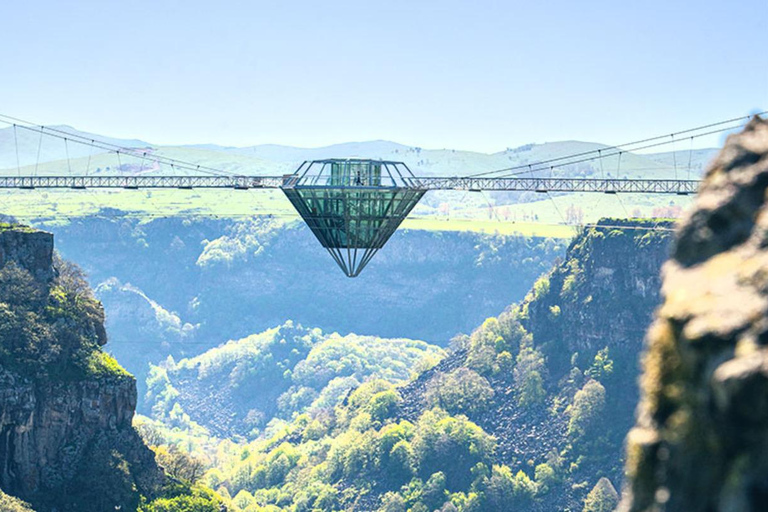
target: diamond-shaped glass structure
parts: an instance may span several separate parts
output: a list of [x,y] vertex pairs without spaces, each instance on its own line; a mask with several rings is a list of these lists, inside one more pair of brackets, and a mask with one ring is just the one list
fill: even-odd
[[347,276],[356,277],[391,236],[424,194],[425,190],[411,186],[412,174],[405,164],[399,162],[353,159],[331,159],[303,163],[295,174],[285,177],[282,189],[317,238],[328,251]]

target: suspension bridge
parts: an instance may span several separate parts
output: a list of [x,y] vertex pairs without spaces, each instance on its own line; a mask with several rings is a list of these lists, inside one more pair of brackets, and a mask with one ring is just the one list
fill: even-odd
[[[644,179],[609,177],[574,178],[555,174],[556,168],[614,157],[621,163],[621,155],[689,140],[709,136],[740,128],[752,116],[744,116],[625,144],[576,153],[542,161],[460,176],[416,176],[405,163],[397,161],[351,158],[339,158],[305,161],[293,173],[277,176],[236,174],[219,169],[154,154],[151,148],[123,147],[56,128],[37,125],[1,114],[0,121],[12,126],[16,143],[17,173],[0,176],[0,189],[67,189],[76,190],[99,189],[231,189],[240,190],[281,189],[318,240],[348,277],[356,277],[383,246],[424,195],[435,190],[554,193],[655,194],[687,195],[696,193],[700,181],[693,179]],[[21,174],[17,129],[39,133],[38,160],[44,136],[61,139],[66,152],[67,171],[55,175]],[[72,173],[69,144],[85,145],[94,150],[114,154],[121,169],[124,158],[140,162],[136,172],[129,174],[95,172],[80,174]],[[164,166],[172,171],[166,175],[155,171]]]

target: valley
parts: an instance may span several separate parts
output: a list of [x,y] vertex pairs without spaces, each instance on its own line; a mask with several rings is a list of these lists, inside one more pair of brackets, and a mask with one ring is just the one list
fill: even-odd
[[[57,248],[67,259],[80,261],[105,309],[109,351],[138,378],[136,429],[155,450],[185,453],[204,468],[196,478],[236,510],[401,510],[429,510],[442,498],[458,510],[507,510],[511,503],[530,510],[577,509],[596,485],[621,488],[621,442],[631,422],[637,395],[634,383],[644,329],[658,300],[658,270],[670,246],[664,223],[610,219],[581,233],[565,247],[560,240],[449,233],[401,232],[364,276],[352,281],[336,273],[320,250],[298,242],[304,230],[266,221],[243,222],[170,219],[142,223],[118,217],[85,219],[54,228]],[[274,297],[277,289],[291,290],[292,301],[284,305]],[[400,309],[401,299],[409,293],[408,309]],[[464,462],[447,465],[446,457]]]
[[0,457],[0,512],[765,512],[768,508],[768,104],[768,3],[764,0],[673,2],[326,1],[256,2],[97,2],[0,2],[4,44],[0,45]]
[[[201,467],[194,481],[213,490],[233,510],[400,510],[428,510],[442,498],[459,510],[508,510],[509,502],[535,510],[578,508],[602,476],[614,490],[622,486],[620,449],[637,398],[634,379],[643,330],[658,299],[658,270],[669,249],[663,223],[608,219],[570,241],[463,233],[399,232],[366,274],[352,281],[339,274],[303,228],[269,220],[160,219],[143,223],[116,215],[109,218],[86,218],[51,227],[61,256],[81,263],[106,313],[107,350],[137,378],[135,428],[157,453],[180,453]],[[597,437],[592,429],[609,418],[611,427]],[[276,290],[289,290],[292,300],[282,303]],[[447,466],[447,457],[464,462]]]
[[[101,490],[100,497],[143,512],[177,511],[194,502],[204,512],[350,511],[413,512],[612,511],[625,484],[623,441],[633,422],[645,330],[660,300],[660,268],[671,250],[673,219],[691,199],[638,197],[628,200],[562,193],[539,200],[527,193],[501,194],[494,199],[444,191],[421,204],[362,275],[351,280],[338,271],[281,195],[272,192],[198,191],[173,196],[170,191],[90,192],[59,193],[30,190],[8,198],[8,211],[27,211],[35,228],[9,226],[10,232],[53,233],[57,254],[46,283],[61,280],[67,261],[77,262],[75,283],[104,310],[98,352],[125,382],[123,410],[110,413],[108,395],[95,417],[133,439],[121,459],[136,470],[130,490]],[[360,154],[422,156],[411,164],[429,168],[429,158],[474,165],[484,160],[477,155],[422,151],[385,143],[354,144]],[[288,148],[239,149],[211,147],[172,150],[236,159],[254,155],[274,163],[313,154]],[[58,484],[24,487],[16,483],[14,468],[0,487],[43,511],[59,506],[66,510],[84,505],[41,498]],[[505,152],[508,161],[525,161],[522,154],[554,155],[583,143],[557,143]],[[661,170],[675,154],[638,155],[636,164]],[[653,219],[598,217],[603,212],[628,209]],[[120,461],[82,470],[103,473],[109,482]],[[77,395],[63,414],[76,417],[87,395]],[[576,167],[562,171],[588,177],[604,170]],[[62,485],[80,485],[60,469],[53,469]],[[711,154],[705,150],[690,153],[692,167]],[[136,438],[152,451],[138,462]],[[46,152],[50,161],[41,171],[62,164]],[[5,453],[16,459],[17,448],[10,444]],[[441,201],[461,206],[447,211]]]

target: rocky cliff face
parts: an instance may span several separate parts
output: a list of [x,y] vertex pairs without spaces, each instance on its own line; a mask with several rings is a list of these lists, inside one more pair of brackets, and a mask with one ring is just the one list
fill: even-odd
[[629,479],[621,511],[764,511],[768,502],[768,291],[768,123],[755,118],[740,134],[731,136],[708,172],[693,210],[681,225],[672,260],[664,265],[663,304],[648,334],[648,348],[642,381],[643,395],[636,426],[628,435],[627,468]]
[[0,304],[0,486],[5,492],[28,501],[40,512],[51,510],[101,511],[118,509],[135,511],[140,494],[151,495],[162,483],[162,474],[155,464],[153,453],[145,447],[131,425],[137,400],[135,380],[99,349],[104,340],[102,311],[83,289],[73,291],[56,276],[52,259],[53,235],[24,228],[7,227],[0,235],[0,278],[3,288]]
[[0,224],[0,268],[9,262],[13,262],[25,269],[38,281],[46,283],[51,281],[54,276],[54,269],[52,264],[54,244],[53,234],[24,227],[5,224]]
[[573,354],[578,353],[582,358],[593,356],[598,350],[607,347],[614,357],[627,358],[627,364],[634,365],[646,329],[659,302],[660,279],[659,270],[668,256],[671,237],[671,222],[658,220],[642,221],[607,219],[574,240],[568,249],[565,261],[554,269],[540,285],[537,298],[529,303],[525,327],[535,335],[538,344],[547,356],[550,370],[559,373],[567,367]]

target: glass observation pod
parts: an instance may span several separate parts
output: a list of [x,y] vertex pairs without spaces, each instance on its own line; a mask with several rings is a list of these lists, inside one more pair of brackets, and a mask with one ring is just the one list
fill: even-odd
[[304,162],[295,173],[284,177],[282,189],[316,237],[327,250],[347,276],[356,277],[391,236],[424,194],[425,190],[413,186],[413,175],[404,163],[378,160],[350,159],[330,159]]

